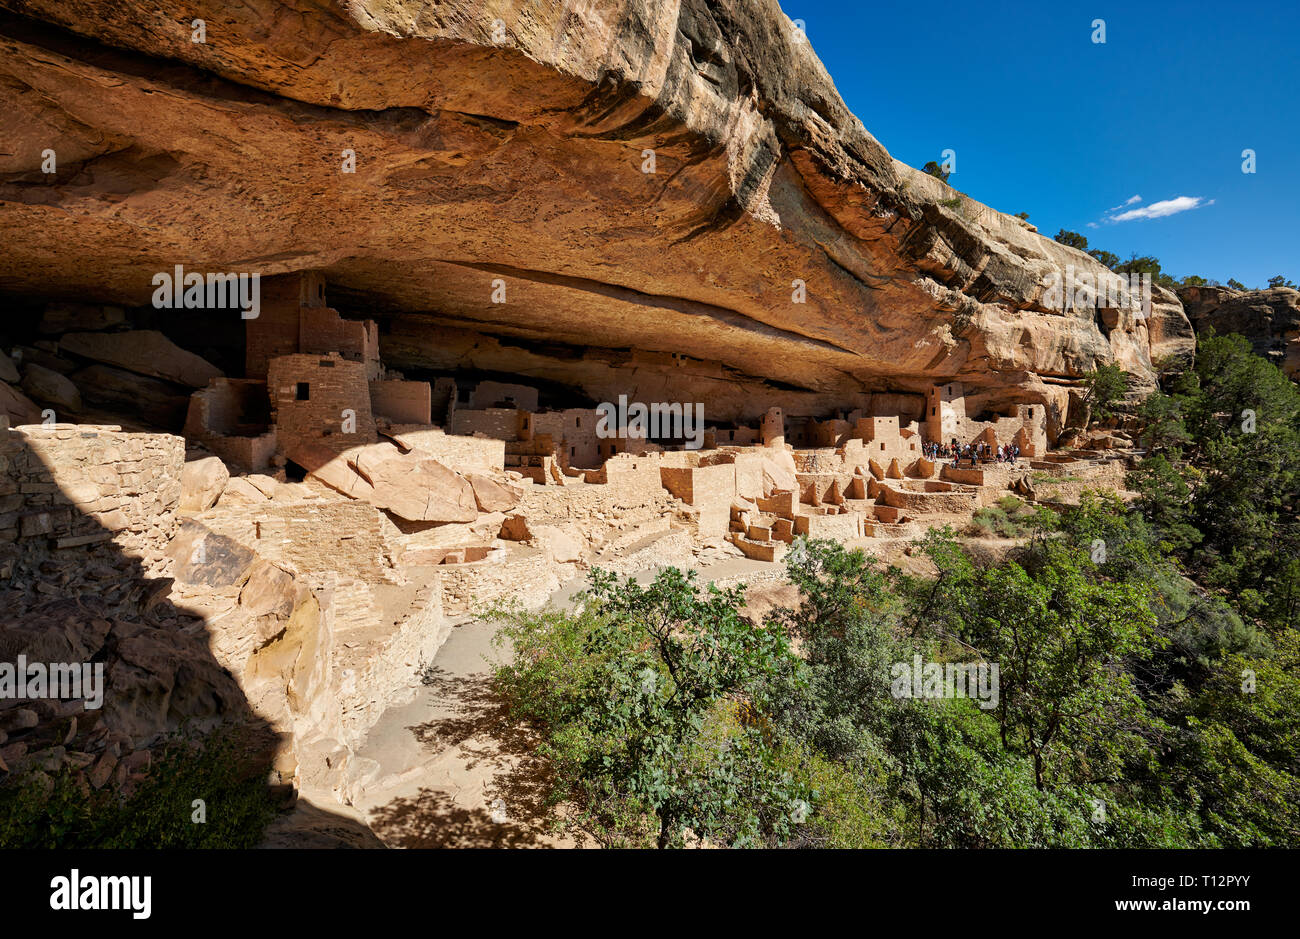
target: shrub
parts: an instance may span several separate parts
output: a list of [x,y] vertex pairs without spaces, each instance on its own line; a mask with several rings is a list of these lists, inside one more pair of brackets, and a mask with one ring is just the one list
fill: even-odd
[[[266,781],[268,768],[247,755],[258,750],[243,731],[225,730],[198,741],[177,737],[164,745],[141,786],[127,799],[108,787],[96,792],[66,769],[52,777],[30,774],[0,786],[0,848],[255,848],[275,811]],[[192,821],[195,799],[204,800],[206,821],[201,824]]]

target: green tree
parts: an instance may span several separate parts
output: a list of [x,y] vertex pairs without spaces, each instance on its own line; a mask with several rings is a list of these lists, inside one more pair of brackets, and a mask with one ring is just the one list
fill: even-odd
[[1176,288],[1178,284],[1172,276],[1162,272],[1159,260],[1152,256],[1139,256],[1134,252],[1129,259],[1113,266],[1108,264],[1116,273],[1127,274],[1133,273],[1140,274],[1149,274],[1153,283],[1172,289]]
[[1076,232],[1060,229],[1053,239],[1057,242],[1087,252],[1088,250],[1088,241],[1085,236]]
[[1108,251],[1100,249],[1095,249],[1088,252],[1092,257],[1113,271],[1117,270],[1120,260],[1118,256]]
[[1235,279],[1231,278],[1227,281],[1227,286],[1232,289],[1240,291],[1244,291],[1247,289],[1245,285]]
[[1282,625],[1293,608],[1297,573],[1290,564],[1300,553],[1300,390],[1273,364],[1255,355],[1243,337],[1205,334],[1199,342],[1194,371],[1175,378],[1166,397],[1151,398],[1144,407],[1152,439],[1169,445],[1142,463],[1132,475],[1133,485],[1142,495],[1142,506],[1204,586],[1230,591],[1241,614]]
[[1082,403],[1088,416],[1088,422],[1098,419],[1105,419],[1113,415],[1112,405],[1123,398],[1127,392],[1129,384],[1129,375],[1118,364],[1110,363],[1102,366],[1084,376],[1085,393]]
[[621,585],[607,572],[593,571],[581,615],[533,614],[501,607],[491,614],[504,625],[497,638],[513,647],[515,661],[496,670],[496,685],[516,713],[537,723],[548,737],[544,751],[556,771],[551,805],[565,804],[576,822],[605,845],[650,843],[660,848],[683,845],[688,836],[734,847],[782,842],[793,829],[794,808],[810,797],[778,763],[766,730],[769,712],[762,692],[777,669],[789,668],[790,650],[781,631],[754,628],[739,612],[744,596],[738,588],[699,590],[694,575],[669,567],[646,588],[629,579]]
[[943,169],[941,165],[934,161],[928,161],[922,168],[922,172],[932,176],[946,183],[951,173]]
[[[881,569],[873,559],[829,541],[800,541],[787,557],[787,572],[802,597],[799,606],[771,614],[769,629],[782,626],[798,637],[803,653],[796,675],[785,675],[777,725],[788,752],[813,753],[822,810],[811,821],[824,843],[856,847],[900,843],[939,847],[1085,846],[1088,842],[1086,800],[1077,793],[1055,794],[1036,789],[1030,761],[1001,747],[996,722],[969,699],[895,698],[891,692],[892,667],[919,654],[931,661],[971,652],[963,643],[926,633],[933,618],[928,606],[947,579],[914,581]],[[969,559],[946,532],[927,535],[929,547],[952,571],[969,572]],[[843,805],[849,794],[859,800],[855,812]]]
[[1296,753],[1300,747],[1300,631],[1288,629],[1276,635],[1268,654],[1230,653],[1214,663],[1197,695],[1183,695],[1171,701],[1171,721],[1182,727],[1180,745],[1172,751],[1171,777],[1177,797],[1198,802],[1209,829],[1220,844],[1232,847],[1294,846],[1300,842],[1300,777],[1297,773]]
[[1147,273],[1156,276],[1161,274],[1161,265],[1158,259],[1152,256],[1138,256],[1135,251],[1128,259],[1120,263],[1115,269],[1117,273]]
[[[1122,666],[1126,658],[1150,653],[1161,642],[1145,591],[1131,584],[1098,582],[1088,575],[1091,562],[1083,551],[1055,540],[1044,541],[1033,573],[1014,561],[983,569],[969,567],[943,584],[940,608],[944,620],[987,659],[1000,665],[1000,695],[995,714],[1003,747],[1030,757],[1035,785],[1040,791],[1059,781],[1081,781],[1115,767],[1143,743],[1131,728],[1142,723],[1143,710],[1132,678]],[[946,554],[930,550],[936,565],[946,564]]]

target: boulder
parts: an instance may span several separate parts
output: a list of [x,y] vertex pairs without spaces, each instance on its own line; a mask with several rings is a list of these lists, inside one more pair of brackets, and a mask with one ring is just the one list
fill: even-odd
[[10,357],[0,350],[0,381],[12,384],[18,384],[21,379],[17,368]]
[[1012,491],[1024,497],[1029,501],[1035,501],[1037,497],[1033,484],[1028,476],[1023,476],[1015,480],[1012,486]]
[[184,519],[176,536],[167,546],[166,553],[176,561],[173,575],[179,583],[219,588],[244,585],[257,557],[252,552],[227,536],[217,534],[192,519]]
[[8,417],[11,426],[40,423],[42,419],[41,408],[16,389],[7,383],[0,381],[0,414]]
[[262,494],[268,498],[273,498],[277,488],[280,484],[273,478],[264,474],[251,474],[241,478],[259,490]]
[[211,380],[222,376],[221,370],[199,356],[182,349],[160,332],[149,330],[136,330],[113,333],[71,333],[63,336],[60,342],[61,350],[98,362],[119,367],[138,374],[171,381],[194,389],[206,387]]
[[795,465],[792,454],[785,450],[765,450],[762,463],[762,495],[767,496],[778,490],[798,490]]
[[[285,455],[314,478],[349,497],[374,504],[375,492],[369,480],[360,474],[347,457],[321,444],[310,441],[289,441],[285,446]],[[285,484],[275,487],[272,497],[278,501],[291,499],[292,485]]]
[[581,560],[583,556],[583,547],[581,541],[568,532],[554,526],[539,526],[533,534],[533,541],[543,549],[551,559],[559,563],[563,563]]
[[115,661],[111,660],[105,671],[110,694],[106,695],[101,719],[105,725],[127,735],[139,745],[149,746],[182,725],[196,727],[210,721],[237,719],[246,706],[244,694],[232,676],[213,659],[205,641],[198,641],[192,636],[153,629],[118,641]]
[[529,541],[533,536],[526,516],[516,514],[507,516],[502,525],[498,535],[502,540],[515,541]]
[[125,310],[120,307],[73,303],[51,303],[46,305],[39,326],[41,332],[48,335],[55,335],[77,331],[95,331],[108,329],[126,324]]
[[76,385],[62,374],[37,364],[29,363],[24,366],[22,386],[23,390],[34,399],[50,406],[56,411],[79,412],[82,407],[82,399]]
[[196,513],[204,511],[216,504],[231,477],[225,465],[218,457],[209,456],[187,462],[182,470],[181,479],[182,492],[180,504],[180,511]]
[[226,484],[218,503],[223,506],[242,506],[262,504],[268,501],[268,496],[243,477],[232,477]]
[[314,442],[294,442],[286,447],[286,455],[316,478],[345,495],[387,510],[408,521],[470,522],[480,517],[471,483],[437,461],[419,455],[418,451],[404,453],[391,443],[385,442],[358,447],[341,454]]
[[48,348],[40,348],[34,345],[20,345],[13,347],[11,358],[20,369],[27,364],[36,364],[64,375],[69,375],[77,369],[77,363],[57,354],[58,346],[53,343],[42,343]]
[[174,384],[136,374],[122,369],[103,365],[93,365],[73,373],[70,377],[79,389],[84,401],[97,407],[130,413],[153,425],[169,429],[177,429],[183,424],[190,399],[188,393]]
[[378,507],[388,509],[407,521],[453,522],[468,522],[478,518],[478,508],[474,490],[469,481],[435,460],[419,456],[416,452],[404,453],[389,443],[380,443],[361,448],[353,460],[348,461],[373,489],[367,500]]
[[502,484],[482,474],[470,473],[467,477],[471,485],[478,509],[483,512],[507,511],[515,507],[521,498],[517,490]]
[[280,618],[288,618],[294,611],[298,598],[298,587],[292,575],[279,567],[259,558],[252,565],[248,578],[240,592],[239,599],[240,606],[257,616],[272,614]]

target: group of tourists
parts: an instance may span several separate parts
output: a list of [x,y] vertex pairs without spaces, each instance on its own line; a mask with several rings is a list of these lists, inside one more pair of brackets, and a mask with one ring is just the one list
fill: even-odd
[[928,442],[924,444],[924,452],[927,459],[936,462],[951,460],[953,468],[959,468],[964,462],[973,469],[980,463],[1014,464],[1020,458],[1020,448],[1013,443],[992,447],[986,442],[961,445],[955,437],[950,443]]

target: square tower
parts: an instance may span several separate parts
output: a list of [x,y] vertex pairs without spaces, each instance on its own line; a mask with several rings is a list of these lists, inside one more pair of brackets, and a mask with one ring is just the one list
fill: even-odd
[[966,416],[963,384],[956,381],[950,381],[943,384],[934,386],[926,393],[925,430],[928,439],[937,442],[946,442],[954,438],[962,439]]

